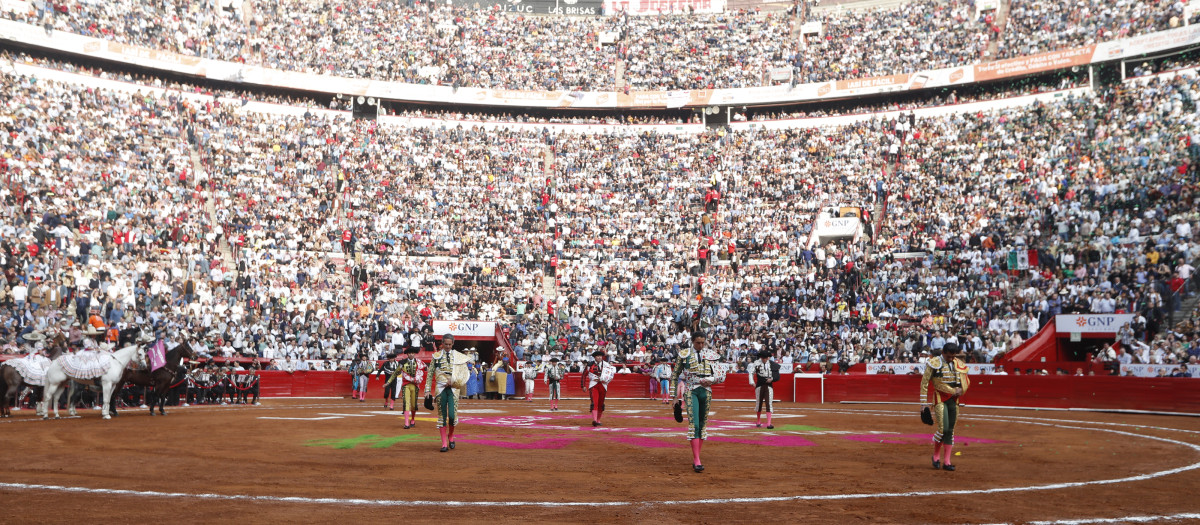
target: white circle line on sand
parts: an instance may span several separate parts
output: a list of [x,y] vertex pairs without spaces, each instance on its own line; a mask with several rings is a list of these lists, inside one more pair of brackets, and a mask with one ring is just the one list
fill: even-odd
[[[1051,520],[1044,520],[1025,522],[1031,525],[1076,525],[1099,524],[1150,523],[1161,521],[1196,520],[1200,520],[1200,513],[1177,513],[1179,514],[1165,515],[1127,516],[1116,518],[1086,518]],[[1004,523],[994,524],[995,525],[1009,525]]]
[[1156,516],[1132,516],[1117,518],[1101,518],[1069,519],[1049,521],[1035,521],[1029,523],[1032,525],[1075,525],[1105,523],[1150,523],[1158,521],[1195,520],[1200,519],[1200,513],[1178,513],[1180,514]]
[[[146,491],[0,482],[0,489],[46,491],[69,493],[169,498],[191,498],[204,500],[318,504],[353,506],[393,507],[409,506],[442,507],[612,507],[692,504],[722,504],[838,500],[959,495],[971,495],[1045,491],[1099,485],[1106,485],[1142,481],[1172,475],[1200,468],[1200,462],[1151,473],[1112,479],[1057,483],[1031,486],[957,490],[779,496],[688,500],[582,502],[515,501],[462,501],[394,500],[350,498],[320,498],[296,496],[282,496]],[[1161,437],[1138,434],[1111,429],[1079,427],[1056,424],[1019,421],[1018,423],[1068,429],[1105,432],[1175,444],[1200,452],[1200,445]]]

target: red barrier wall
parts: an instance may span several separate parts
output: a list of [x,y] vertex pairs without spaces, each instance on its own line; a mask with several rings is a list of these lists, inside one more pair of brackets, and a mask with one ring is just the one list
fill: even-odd
[[[981,405],[1058,408],[1118,409],[1194,413],[1200,413],[1200,381],[1192,378],[1147,378],[1100,376],[1028,376],[980,375],[972,377],[972,383],[967,395],[961,401],[967,405]],[[825,402],[858,401],[885,401],[918,402],[920,377],[913,375],[880,376],[875,375],[830,375],[825,378]]]
[[[1171,412],[1200,413],[1200,380],[1185,378],[1145,378],[1101,376],[1015,376],[978,375],[972,377],[972,386],[962,401],[967,405],[983,405],[1058,408],[1124,409]],[[827,404],[848,401],[897,402],[918,402],[919,376],[847,374],[824,376],[824,399]],[[303,371],[292,373],[277,371],[262,371],[262,397],[350,397],[352,380],[347,372]],[[821,379],[817,378],[802,378],[799,391],[794,390],[795,382],[791,374],[781,374],[781,379],[775,386],[775,400],[819,403]],[[636,374],[618,374],[609,385],[609,398],[649,398],[649,378]],[[745,374],[730,374],[725,383],[713,387],[715,399],[753,399],[753,390]],[[580,374],[567,374],[562,383],[562,397],[585,398],[588,394],[580,387]],[[383,378],[372,375],[367,397],[381,399]],[[546,389],[540,377],[535,390],[536,397],[545,397]],[[518,396],[524,395],[524,382],[517,373],[516,390]]]

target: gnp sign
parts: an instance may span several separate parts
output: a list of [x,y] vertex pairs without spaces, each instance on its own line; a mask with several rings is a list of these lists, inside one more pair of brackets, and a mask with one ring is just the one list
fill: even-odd
[[1124,325],[1132,322],[1134,317],[1132,314],[1088,314],[1084,315],[1056,315],[1055,320],[1056,331],[1060,333],[1115,333]]
[[435,320],[433,323],[433,331],[435,336],[440,336],[448,333],[455,336],[478,337],[495,337],[495,322],[463,320]]

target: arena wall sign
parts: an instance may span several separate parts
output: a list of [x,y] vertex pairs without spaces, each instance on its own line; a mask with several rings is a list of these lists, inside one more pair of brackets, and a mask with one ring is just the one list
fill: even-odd
[[1101,333],[1105,334],[1116,333],[1120,328],[1134,321],[1134,314],[1087,314],[1077,315],[1071,314],[1069,315],[1057,315],[1054,320],[1057,332],[1064,333]]
[[452,0],[451,3],[456,6],[468,7],[480,10],[498,10],[513,13],[537,15],[581,16],[601,16],[603,12],[603,2],[598,0]]
[[457,337],[469,336],[474,337],[494,337],[496,322],[471,320],[433,320],[433,331],[434,335],[439,336],[446,334],[451,334]]
[[667,14],[677,14],[690,12],[695,13],[716,13],[725,12],[727,5],[727,0],[605,0],[608,14],[617,14],[642,15],[649,16]]

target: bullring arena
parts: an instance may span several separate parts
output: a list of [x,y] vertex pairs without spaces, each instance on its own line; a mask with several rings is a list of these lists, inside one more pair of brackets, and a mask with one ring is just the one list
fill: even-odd
[[440,455],[433,417],[420,410],[416,427],[405,431],[397,412],[380,409],[377,400],[272,398],[257,406],[172,407],[167,417],[152,417],[132,408],[105,422],[91,409],[74,418],[44,421],[23,410],[0,422],[5,450],[14,451],[2,483],[6,515],[18,522],[67,523],[96,518],[102,509],[118,509],[122,521],[145,522],[167,518],[199,522],[234,520],[316,522],[427,520],[450,515],[454,521],[672,523],[781,521],[811,523],[1122,523],[1152,517],[1163,523],[1198,519],[1193,487],[1200,486],[1200,420],[1185,416],[964,407],[959,429],[958,472],[933,471],[928,465],[929,433],[909,405],[841,403],[776,403],[775,430],[755,427],[751,402],[719,402],[714,406],[703,474],[691,472],[682,428],[661,402],[642,399],[611,399],[603,427],[592,428],[585,399],[565,400],[556,413],[543,400],[464,400],[456,450]]
[[[1198,0],[0,0],[0,458],[0,523],[834,523],[969,524],[1200,523],[1200,24]],[[656,397],[655,388],[678,394],[678,405]],[[420,404],[414,427],[400,410]],[[53,397],[71,380],[63,408]]]

